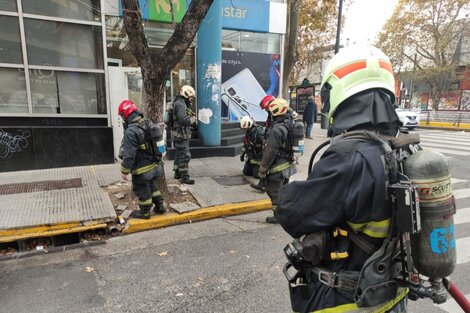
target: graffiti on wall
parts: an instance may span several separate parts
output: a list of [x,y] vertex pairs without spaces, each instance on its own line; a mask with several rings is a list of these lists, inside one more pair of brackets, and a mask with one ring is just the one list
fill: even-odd
[[20,152],[28,147],[28,139],[31,135],[30,131],[21,130],[17,130],[17,133],[15,134],[10,133],[1,129],[0,130],[0,159],[8,159],[12,157],[16,153]]

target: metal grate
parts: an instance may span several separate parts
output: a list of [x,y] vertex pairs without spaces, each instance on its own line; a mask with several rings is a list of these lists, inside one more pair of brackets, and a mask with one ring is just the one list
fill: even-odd
[[8,184],[4,185],[0,185],[0,195],[4,195],[25,193],[46,191],[55,190],[75,188],[79,188],[83,187],[82,182],[82,178],[72,178],[74,179],[56,180],[44,181],[24,183]]
[[243,176],[220,176],[218,177],[213,177],[214,180],[219,184],[225,186],[232,186],[245,185],[249,183]]

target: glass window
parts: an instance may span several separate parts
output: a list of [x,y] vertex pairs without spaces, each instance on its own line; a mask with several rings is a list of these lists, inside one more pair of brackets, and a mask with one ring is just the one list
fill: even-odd
[[40,20],[32,19],[25,19],[26,42],[27,46],[29,64],[36,65],[43,65],[78,68],[92,68],[103,69],[103,64],[101,27]]
[[100,21],[100,0],[26,0],[22,0],[23,13],[26,13],[74,19]]
[[57,79],[55,71],[51,70],[40,70],[34,69],[30,71],[30,83],[32,98],[33,109],[33,113],[60,113],[59,104],[57,94],[58,94],[57,87]]
[[20,69],[6,68],[0,68],[0,79],[1,83],[0,94],[0,113],[28,113],[28,106],[27,102],[25,81],[24,70]]
[[0,27],[0,63],[16,63],[18,64],[23,63],[22,59],[22,55],[20,39],[19,26],[18,17],[4,16],[0,16],[0,25],[3,27]]
[[16,0],[0,0],[0,10],[9,11],[17,11]]
[[274,54],[280,54],[280,34],[264,33],[244,32],[229,30],[223,30],[222,37],[222,47],[227,50],[231,50],[249,52],[267,53]]
[[34,113],[39,113],[86,114],[106,114],[106,107],[104,83],[104,74],[69,72],[65,72],[49,70],[30,70],[31,89]]

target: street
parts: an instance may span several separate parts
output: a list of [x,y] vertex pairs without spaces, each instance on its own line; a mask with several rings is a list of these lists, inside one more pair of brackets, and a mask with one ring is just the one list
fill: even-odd
[[[287,283],[282,273],[282,266],[287,262],[282,249],[291,239],[280,227],[263,223],[270,211],[232,217],[178,226],[109,239],[105,245],[9,261],[0,262],[0,312],[82,312],[265,312],[278,313],[290,311]],[[455,218],[457,237],[457,268],[451,278],[465,294],[470,295],[470,280],[467,274],[470,270],[470,168],[470,133],[420,129],[413,131],[420,134],[423,147],[444,153],[449,159],[458,212]],[[454,301],[450,300],[441,306],[436,306],[429,300],[422,300],[416,303],[410,302],[408,312],[460,312]],[[306,153],[301,162],[301,169],[295,179],[304,179],[309,157],[314,148],[326,138],[316,127],[314,141],[307,141]]]

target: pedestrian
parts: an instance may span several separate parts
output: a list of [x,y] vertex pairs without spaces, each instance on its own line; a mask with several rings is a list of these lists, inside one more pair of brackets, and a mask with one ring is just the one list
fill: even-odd
[[176,96],[171,113],[171,123],[170,127],[172,131],[172,136],[176,152],[173,169],[174,171],[174,178],[179,179],[181,183],[188,184],[194,184],[194,180],[189,178],[189,164],[191,157],[189,147],[189,143],[191,136],[191,126],[195,123],[194,116],[191,106],[192,101],[195,96],[195,92],[193,87],[185,85],[180,88],[180,94]]
[[290,177],[296,172],[295,160],[293,155],[293,151],[290,138],[290,133],[292,130],[292,117],[289,113],[289,105],[286,99],[279,98],[274,100],[269,104],[268,108],[273,118],[266,144],[263,150],[263,154],[258,174],[261,179],[265,179],[266,186],[265,187],[267,193],[271,200],[272,204],[273,216],[267,217],[266,220],[267,223],[278,223],[276,211],[278,200],[279,189],[288,182]]
[[131,216],[135,218],[145,219],[149,219],[152,206],[155,213],[162,214],[166,211],[164,207],[163,198],[161,192],[157,189],[156,182],[156,178],[163,176],[162,163],[162,157],[156,150],[156,143],[162,140],[163,136],[159,126],[146,119],[133,102],[129,100],[125,100],[119,105],[118,112],[124,123],[124,133],[119,156],[122,160],[121,167],[121,175],[123,180],[127,180],[128,175],[132,174],[132,187],[134,194],[138,197],[139,211],[133,211]]
[[312,134],[313,125],[316,121],[317,115],[317,106],[314,100],[314,96],[310,96],[306,105],[304,109],[303,116],[303,121],[306,126],[306,131],[305,135],[307,139],[312,139],[311,132]]
[[[357,292],[359,282],[369,284],[366,280],[358,281],[363,266],[388,237],[392,211],[391,196],[387,195],[389,183],[389,172],[384,163],[386,159],[383,146],[374,141],[345,135],[358,130],[371,136],[388,136],[392,138],[398,134],[400,122],[393,106],[395,99],[395,83],[391,65],[387,56],[377,48],[343,48],[330,60],[322,84],[322,104],[329,117],[329,136],[333,137],[330,146],[313,168],[306,181],[295,181],[280,189],[277,217],[283,229],[295,238],[303,238],[319,249],[307,257],[310,261],[300,265],[299,275],[289,285],[292,308],[295,312],[406,312],[407,300],[407,289],[383,280],[368,289],[361,288],[361,293]],[[355,300],[363,295],[362,291],[368,291],[370,296],[367,300],[376,304],[360,308]],[[393,254],[380,258],[384,269]],[[367,276],[371,281],[376,277]]]
[[244,146],[243,144],[242,152],[240,157],[240,161],[245,162],[243,170],[243,174],[247,176],[252,176],[259,179],[258,174],[259,166],[262,158],[262,154],[264,141],[264,136],[265,130],[263,126],[257,125],[255,121],[249,116],[243,116],[240,120],[240,128],[245,131],[245,135],[243,139]]

